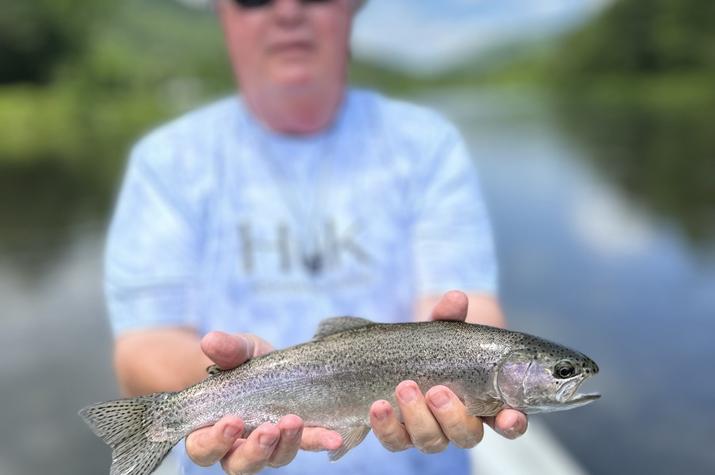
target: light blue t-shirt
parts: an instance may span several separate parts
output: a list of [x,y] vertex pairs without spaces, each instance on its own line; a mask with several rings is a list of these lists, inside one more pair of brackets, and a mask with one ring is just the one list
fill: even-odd
[[[279,348],[309,340],[321,318],[351,314],[383,322],[411,321],[417,297],[453,290],[496,292],[496,266],[491,232],[474,165],[457,130],[433,111],[365,91],[349,90],[331,127],[320,134],[300,138],[273,132],[254,119],[240,97],[230,97],[190,113],[150,133],[134,147],[111,226],[106,253],[105,285],[113,332],[160,326],[194,326],[201,334],[214,330],[256,333]],[[279,473],[371,474],[417,474],[468,473],[467,452],[452,447],[439,455],[424,455],[415,450],[391,454],[372,435],[337,463],[329,465],[326,454],[302,453]],[[185,461],[185,474],[206,472]],[[219,466],[207,470],[222,473]]]

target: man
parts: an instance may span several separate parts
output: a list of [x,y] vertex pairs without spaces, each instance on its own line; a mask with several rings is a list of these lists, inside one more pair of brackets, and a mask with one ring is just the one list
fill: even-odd
[[[181,389],[204,378],[209,363],[228,369],[272,349],[268,342],[282,346],[307,340],[320,318],[349,313],[390,322],[414,318],[460,319],[500,326],[504,320],[494,295],[496,274],[490,231],[468,155],[457,132],[437,115],[418,107],[385,99],[371,92],[346,90],[350,29],[361,0],[221,0],[216,4],[241,94],[189,114],[151,133],[134,148],[111,228],[107,249],[106,284],[110,314],[116,336],[115,362],[120,385],[128,395]],[[230,416],[187,437],[185,471],[189,474],[219,462],[227,473],[254,473],[267,466],[284,466],[283,473],[361,473],[467,473],[468,459],[461,447],[472,447],[483,437],[482,421],[468,414],[460,401],[446,387],[422,388],[407,380],[395,389],[404,424],[387,401],[375,401],[369,415],[376,438],[369,438],[336,464],[327,465],[327,456],[307,452],[334,449],[342,443],[339,434],[322,428],[304,428],[299,417],[287,414],[278,424],[263,424],[244,440],[239,416]],[[526,431],[526,416],[507,409],[488,422],[511,439]],[[459,291],[438,296],[450,288],[469,289],[468,297]],[[420,452],[442,452],[429,458]]]

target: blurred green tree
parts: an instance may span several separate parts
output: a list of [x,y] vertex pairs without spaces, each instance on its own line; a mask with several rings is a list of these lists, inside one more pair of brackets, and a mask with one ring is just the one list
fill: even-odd
[[560,69],[569,74],[655,74],[672,72],[715,71],[715,0],[616,0],[597,19],[570,37],[559,59]]
[[84,50],[91,27],[97,25],[96,20],[98,13],[106,14],[111,4],[106,0],[0,0],[0,79],[0,84],[24,82],[44,84],[51,81],[55,68],[64,61],[70,60],[80,54]]
[[614,0],[596,19],[567,37],[552,60],[553,68],[548,79],[554,79],[557,117],[569,136],[586,146],[587,154],[604,174],[634,201],[678,224],[695,243],[709,245],[715,235],[715,195],[713,185],[715,181],[715,137],[711,132],[715,109],[715,0]]

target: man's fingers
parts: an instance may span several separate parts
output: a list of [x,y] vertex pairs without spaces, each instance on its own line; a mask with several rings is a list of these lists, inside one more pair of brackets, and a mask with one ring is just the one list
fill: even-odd
[[425,396],[432,413],[434,415],[446,437],[456,445],[462,448],[471,448],[477,445],[483,439],[483,427],[481,419],[470,415],[464,405],[454,394],[451,390],[444,386],[435,386],[428,391]]
[[304,450],[311,451],[336,450],[342,445],[342,438],[337,432],[322,428],[314,427],[316,428],[305,428],[302,435],[301,448]]
[[391,451],[401,451],[413,446],[410,437],[405,428],[398,419],[392,407],[388,401],[381,400],[373,403],[370,410],[370,424],[375,434],[385,448]]
[[511,409],[504,409],[495,416],[484,418],[484,421],[498,433],[503,436],[509,439],[516,439],[526,432],[528,425],[528,419],[526,415],[518,411]]
[[213,426],[200,429],[189,434],[186,439],[186,450],[189,457],[196,464],[204,467],[209,466],[219,461],[233,446],[235,442],[240,436],[244,427],[243,423],[240,418],[233,416],[226,416],[220,420]]
[[453,290],[444,294],[433,309],[430,319],[433,320],[454,320],[463,321],[466,319],[468,310],[468,298],[466,294],[460,291]]
[[301,443],[303,428],[303,421],[297,416],[293,415],[289,415],[284,417],[279,421],[278,426],[280,433],[280,439],[270,459],[269,464],[272,467],[279,467],[290,463],[296,455]]
[[222,369],[230,369],[238,366],[251,358],[271,351],[272,347],[264,340],[252,334],[237,334],[233,335],[217,331],[211,332],[204,336],[201,341],[201,347],[203,352]]
[[249,343],[248,347],[249,349],[249,358],[251,358],[265,354],[270,352],[274,350],[273,346],[269,343],[263,339],[253,334],[246,333],[242,334],[239,334],[239,336],[243,336]]
[[432,414],[416,382],[407,380],[400,383],[396,389],[396,395],[405,427],[415,447],[426,453],[435,453],[444,450],[448,444],[448,440],[442,431],[439,424]]
[[240,440],[233,448],[221,461],[221,465],[225,472],[231,475],[236,474],[256,473],[267,465],[280,439],[281,431],[276,425],[267,423],[260,426],[250,434],[248,438],[244,440]]

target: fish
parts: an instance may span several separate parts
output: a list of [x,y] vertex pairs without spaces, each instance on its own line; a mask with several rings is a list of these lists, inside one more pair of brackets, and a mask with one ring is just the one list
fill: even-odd
[[358,317],[335,317],[321,321],[313,340],[254,358],[234,369],[224,370],[212,366],[206,379],[182,391],[161,393],[94,404],[81,410],[80,414],[92,431],[113,449],[110,475],[148,475],[155,469],[173,446],[194,430],[212,425],[225,415],[238,415],[245,423],[244,437],[264,422],[277,423],[282,416],[294,414],[302,418],[306,427],[324,427],[338,432],[342,438],[342,446],[328,454],[334,462],[360,443],[370,431],[369,408],[374,401],[384,399],[396,407],[394,389],[403,380],[414,380],[423,391],[437,385],[445,385],[455,393],[473,416],[491,416],[508,407],[530,414],[566,410],[589,404],[599,398],[600,394],[580,394],[576,391],[586,379],[598,373],[598,365],[584,354],[529,334],[487,326],[456,321],[397,323],[378,323]]

